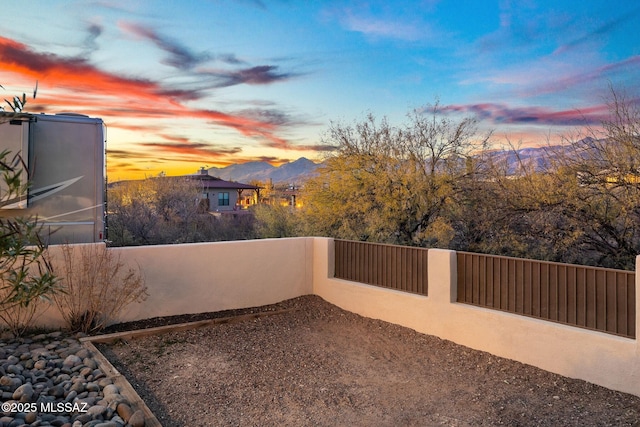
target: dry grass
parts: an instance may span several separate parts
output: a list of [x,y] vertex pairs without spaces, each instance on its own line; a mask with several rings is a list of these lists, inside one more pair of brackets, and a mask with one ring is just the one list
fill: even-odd
[[65,245],[62,250],[63,260],[62,271],[57,272],[60,278],[62,292],[54,296],[54,300],[69,328],[74,331],[79,331],[87,333],[101,330],[114,320],[131,303],[144,301],[148,295],[144,279],[139,270],[125,266],[120,257],[102,245],[87,245],[75,246]]

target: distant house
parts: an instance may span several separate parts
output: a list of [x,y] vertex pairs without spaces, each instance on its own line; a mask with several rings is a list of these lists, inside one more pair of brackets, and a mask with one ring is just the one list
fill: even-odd
[[250,206],[258,203],[259,197],[260,187],[236,182],[226,181],[216,177],[209,175],[207,170],[201,168],[198,173],[185,176],[186,179],[197,181],[201,192],[200,202],[203,209],[210,212],[236,212],[246,209]]

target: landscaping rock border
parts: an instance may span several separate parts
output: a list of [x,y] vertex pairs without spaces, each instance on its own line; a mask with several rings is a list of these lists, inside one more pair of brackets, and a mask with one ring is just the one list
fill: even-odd
[[107,374],[96,358],[96,354],[81,343],[79,337],[65,336],[61,331],[29,337],[6,340],[0,340],[0,384],[2,407],[0,411],[0,426],[9,427],[26,425],[37,426],[82,427],[141,427],[145,425],[145,413],[121,393],[121,389]]

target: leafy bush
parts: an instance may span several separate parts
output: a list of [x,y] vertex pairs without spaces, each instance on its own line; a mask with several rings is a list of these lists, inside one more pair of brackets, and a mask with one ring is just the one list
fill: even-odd
[[[46,247],[40,239],[38,234],[41,227],[35,217],[25,218],[0,218],[0,317],[15,335],[21,335],[31,322],[35,313],[36,302],[41,299],[46,299],[57,291],[56,284],[56,279],[52,272],[51,266],[45,255]],[[0,153],[0,171],[3,183],[0,194],[0,206],[10,203],[17,197],[25,192],[26,188],[20,180],[21,169],[14,166],[5,160],[10,153],[6,151]]]
[[[47,299],[58,290],[56,286],[56,279],[52,272],[51,266],[45,255],[46,248],[39,236],[40,226],[36,217],[0,218],[0,318],[14,335],[21,335],[30,325],[37,310],[37,302]],[[0,154],[0,207],[6,206],[24,198],[29,184],[21,179],[27,166],[18,154],[11,156],[9,150],[3,150]],[[7,121],[22,112],[27,101],[26,94],[21,97],[15,96],[11,101],[4,99],[12,111],[7,113],[0,107],[0,123]],[[37,90],[37,83],[32,96],[35,98]]]

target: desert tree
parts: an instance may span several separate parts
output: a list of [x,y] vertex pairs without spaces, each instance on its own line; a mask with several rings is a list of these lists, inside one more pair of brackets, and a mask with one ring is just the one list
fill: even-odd
[[607,101],[609,114],[599,127],[588,127],[586,135],[569,139],[564,155],[556,156],[559,170],[567,170],[576,181],[571,193],[565,193],[567,217],[582,228],[582,234],[579,241],[581,253],[599,265],[633,269],[635,265],[635,257],[640,251],[640,112],[637,99],[629,98],[624,92],[611,88]]
[[160,220],[159,215],[154,205],[155,195],[152,187],[145,181],[126,181],[110,184],[108,188],[107,223],[107,237],[112,245],[117,246],[142,245],[156,243],[156,226]]
[[482,178],[465,184],[468,188],[456,206],[459,210],[454,248],[513,256],[627,269],[635,268],[635,257],[640,250],[640,117],[637,104],[622,93],[612,89],[607,100],[609,115],[599,126],[584,126],[573,135],[565,135],[563,144],[545,144],[542,157],[534,165],[518,157],[519,150],[511,144],[501,155],[486,155]]
[[455,187],[455,181],[469,172],[466,159],[474,152],[480,150],[485,146],[488,136],[478,136],[477,121],[473,118],[454,119],[437,103],[408,113],[407,123],[402,126],[392,126],[386,118],[378,121],[371,115],[351,126],[333,122],[324,141],[336,147],[321,167],[318,176],[306,181],[304,195],[304,208],[307,233],[358,240],[417,245],[447,246],[453,235],[453,231],[444,214]]
[[108,193],[107,236],[112,246],[123,246],[188,243],[196,242],[249,239],[255,237],[252,215],[243,213],[215,216],[211,215],[201,203],[202,188],[196,178],[158,176],[140,180],[117,182],[109,185]]
[[296,207],[286,206],[276,203],[274,204],[259,204],[251,208],[255,219],[255,233],[258,238],[270,238],[293,237],[301,235],[300,224],[300,213],[296,211]]

